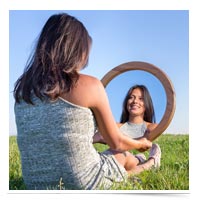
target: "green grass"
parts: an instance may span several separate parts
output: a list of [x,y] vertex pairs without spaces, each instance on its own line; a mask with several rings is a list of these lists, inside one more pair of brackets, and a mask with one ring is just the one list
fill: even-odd
[[[145,171],[135,177],[129,179],[127,182],[118,184],[119,185],[113,185],[112,190],[189,190],[189,135],[176,135],[166,134],[160,136],[155,142],[159,144],[162,150],[161,167],[158,169],[153,169],[149,171]],[[21,170],[20,157],[17,145],[15,136],[10,136],[9,141],[10,148],[9,153],[9,190],[25,190],[26,188],[23,182]],[[107,149],[107,145],[98,144],[94,144],[95,148],[99,151],[103,151]],[[137,153],[134,150],[133,153]],[[148,156],[147,152],[146,154],[147,158]]]

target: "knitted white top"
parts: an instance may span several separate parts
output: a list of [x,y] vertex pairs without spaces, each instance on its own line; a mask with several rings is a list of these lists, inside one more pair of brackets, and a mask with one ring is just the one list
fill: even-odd
[[125,122],[120,128],[121,131],[125,134],[131,137],[131,138],[135,138],[142,137],[144,134],[147,128],[146,124],[145,122],[138,124],[129,122]]
[[17,130],[17,139],[21,157],[23,178],[26,185],[27,189],[59,189],[59,181],[62,181],[64,189],[107,189],[115,182],[122,182],[127,176],[127,172],[117,161],[114,157],[107,152],[103,153],[98,153],[95,149],[92,143],[94,134],[96,129],[96,124],[94,116],[90,109],[73,104],[60,98],[53,102],[48,100],[42,101],[35,97],[32,98],[34,105],[28,104],[23,101],[19,104],[15,103],[15,111]]

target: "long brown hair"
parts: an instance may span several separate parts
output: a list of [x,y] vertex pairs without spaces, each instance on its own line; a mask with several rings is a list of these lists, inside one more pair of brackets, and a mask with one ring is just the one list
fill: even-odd
[[31,94],[33,93],[42,100],[44,96],[48,96],[52,99],[56,99],[59,95],[65,91],[69,91],[75,84],[78,79],[79,75],[76,69],[84,68],[87,64],[91,42],[92,40],[83,24],[74,17],[69,15],[65,13],[60,14],[52,15],[47,21],[42,30],[40,35],[34,52],[32,56],[28,61],[24,71],[20,78],[16,81],[14,91],[14,96],[17,103],[20,103],[21,99],[30,104],[34,104],[31,100]]
[[138,88],[139,89],[140,89],[143,95],[145,108],[144,119],[144,121],[151,122],[151,123],[155,123],[155,115],[153,103],[149,92],[145,85],[133,85],[128,91],[123,102],[123,106],[122,113],[120,119],[120,123],[124,123],[128,121],[129,119],[129,113],[127,109],[127,102],[133,90]]

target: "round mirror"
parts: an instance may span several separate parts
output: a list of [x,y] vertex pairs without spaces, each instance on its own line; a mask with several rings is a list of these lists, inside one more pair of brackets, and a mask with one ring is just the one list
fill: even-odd
[[129,89],[136,85],[145,85],[148,90],[150,94],[153,103],[155,114],[155,123],[157,123],[158,124],[161,120],[164,114],[166,107],[166,96],[164,88],[159,80],[153,75],[151,73],[139,70],[133,70],[131,71],[125,72],[119,75],[113,79],[112,80],[105,88],[109,99],[111,109],[115,119],[117,123],[118,122],[120,121],[120,117],[122,113],[123,107],[123,103],[125,96],[126,96]]
[[[114,110],[121,114],[122,102],[127,92],[130,87],[136,84],[141,84],[145,85],[148,89],[153,87],[155,89],[151,91],[151,89],[149,91],[152,97],[153,103],[155,107],[155,110],[157,122],[158,124],[156,128],[149,133],[149,138],[152,142],[154,140],[166,130],[172,119],[175,111],[175,95],[174,88],[168,76],[161,70],[157,67],[151,64],[144,62],[128,62],[130,63],[125,63],[118,66],[113,69],[106,74],[101,80],[108,93],[108,97],[111,95],[116,95],[111,99],[115,98],[115,102],[115,106]],[[110,101],[111,105],[111,109],[114,107]],[[159,106],[159,113],[156,109]],[[117,97],[115,92],[112,91],[117,91]],[[145,80],[145,83],[141,80]],[[116,103],[116,102],[120,102],[120,104]],[[120,119],[116,119],[117,122]],[[117,81],[118,85],[115,84]]]

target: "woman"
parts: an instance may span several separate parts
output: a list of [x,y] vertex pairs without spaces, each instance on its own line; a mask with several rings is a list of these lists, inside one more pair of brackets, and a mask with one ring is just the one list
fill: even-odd
[[[155,122],[155,115],[153,103],[149,92],[145,85],[135,85],[129,89],[123,103],[123,108],[121,116],[120,122],[118,126],[122,132],[132,138],[139,138],[144,136],[144,134],[147,138],[151,138],[150,132],[158,126]],[[157,150],[159,153],[159,157],[161,157],[161,150],[158,144],[153,144],[153,148],[157,148]],[[140,154],[141,160],[141,162],[146,162],[146,158],[144,154]],[[156,168],[160,167],[160,161],[158,161]]]
[[155,116],[153,104],[150,94],[147,88],[143,85],[135,85],[129,89],[123,103],[123,108],[120,120],[119,126],[121,131],[125,133],[124,134],[128,135],[132,138],[137,138],[142,137],[145,133],[148,134],[148,132],[152,131],[157,125],[155,122]]
[[[35,51],[24,72],[17,81],[14,90],[15,102],[15,111],[17,130],[17,139],[21,157],[22,165],[22,173],[27,189],[56,189],[61,179],[65,189],[98,189],[100,188],[109,189],[114,182],[120,182],[125,180],[129,174],[137,173],[139,169],[137,165],[139,161],[136,157],[129,153],[128,150],[135,149],[148,149],[152,147],[152,143],[144,137],[137,140],[131,139],[120,132],[114,120],[103,85],[94,77],[79,73],[87,65],[91,44],[91,38],[88,33],[83,24],[74,17],[64,13],[50,16],[42,30],[36,46]],[[93,136],[98,127],[110,149],[102,153],[98,153],[93,146]],[[151,167],[156,165],[156,161],[157,151],[152,151],[151,160],[144,167]]]

